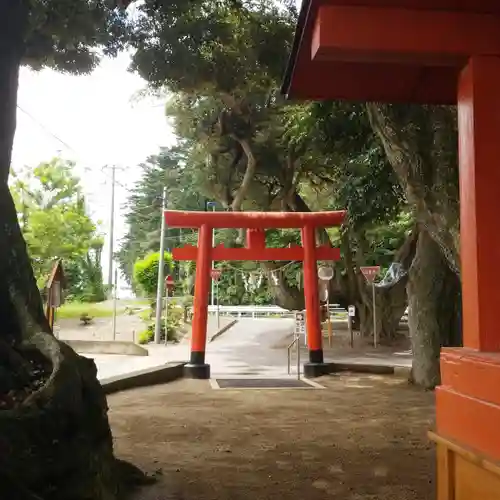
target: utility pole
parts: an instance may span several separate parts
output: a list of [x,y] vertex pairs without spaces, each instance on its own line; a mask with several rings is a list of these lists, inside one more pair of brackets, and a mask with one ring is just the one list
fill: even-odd
[[118,297],[117,295],[118,273],[118,269],[115,269],[114,276],[114,283],[113,304],[113,320],[112,325],[113,337],[113,341],[117,340],[116,339],[116,328],[117,306],[117,301]]
[[[163,191],[163,196],[161,218],[160,243],[160,254],[158,272],[158,282],[156,302],[156,312],[155,325],[154,340],[156,344],[160,344],[162,310],[164,282],[164,263],[165,241],[165,233],[166,227],[164,213],[166,206],[166,187]],[[165,330],[165,336],[167,333]]]
[[112,175],[111,198],[110,228],[109,231],[109,242],[108,273],[108,284],[110,289],[108,293],[111,294],[113,285],[113,255],[114,237],[114,233],[115,197],[116,171],[116,165],[112,165]]

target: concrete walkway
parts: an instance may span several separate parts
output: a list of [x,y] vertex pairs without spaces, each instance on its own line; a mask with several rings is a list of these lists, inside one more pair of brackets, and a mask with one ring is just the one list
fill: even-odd
[[[211,366],[212,376],[252,376],[279,377],[287,374],[287,352],[286,347],[291,340],[294,326],[293,320],[285,319],[241,319],[237,324],[214,341],[207,344],[207,361]],[[179,361],[188,361],[190,352],[188,339],[180,344],[158,345],[147,346],[150,356],[144,357],[109,355],[94,355],[98,370],[99,380],[136,371],[163,365],[168,362]],[[366,365],[411,367],[411,354],[404,352],[397,352],[385,347],[374,349],[350,349],[325,346],[325,360]],[[308,360],[307,348],[301,345],[301,365]],[[296,358],[293,352],[292,369],[296,373]]]

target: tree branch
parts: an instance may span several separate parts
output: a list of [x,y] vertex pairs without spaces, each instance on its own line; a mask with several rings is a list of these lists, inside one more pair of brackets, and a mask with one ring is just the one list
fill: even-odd
[[233,135],[232,137],[239,142],[247,158],[247,165],[244,176],[239,188],[234,196],[231,206],[232,211],[240,211],[254,177],[256,169],[256,161],[249,140],[245,139],[241,139]]

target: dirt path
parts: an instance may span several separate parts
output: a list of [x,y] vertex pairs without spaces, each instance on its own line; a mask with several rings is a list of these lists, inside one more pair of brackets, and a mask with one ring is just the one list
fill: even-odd
[[111,419],[118,456],[132,462],[151,473],[158,470],[159,482],[136,496],[137,500],[315,500],[330,498],[341,500],[430,500],[434,498],[434,460],[432,446],[427,442],[426,432],[433,424],[433,394],[421,392],[394,378],[346,376],[319,379],[327,390],[280,390],[242,391],[212,390],[205,381],[181,381],[168,385],[120,393],[109,398]]

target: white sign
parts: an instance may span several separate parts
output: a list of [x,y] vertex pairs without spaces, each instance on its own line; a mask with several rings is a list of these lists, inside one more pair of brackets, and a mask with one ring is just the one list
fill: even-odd
[[352,306],[352,305],[348,307],[348,313],[349,317],[355,317],[355,306]]
[[305,313],[303,312],[295,312],[295,333],[300,335],[301,334],[305,334]]
[[332,267],[326,266],[321,266],[318,270],[318,276],[320,280],[329,281],[333,278],[334,274],[334,271]]

